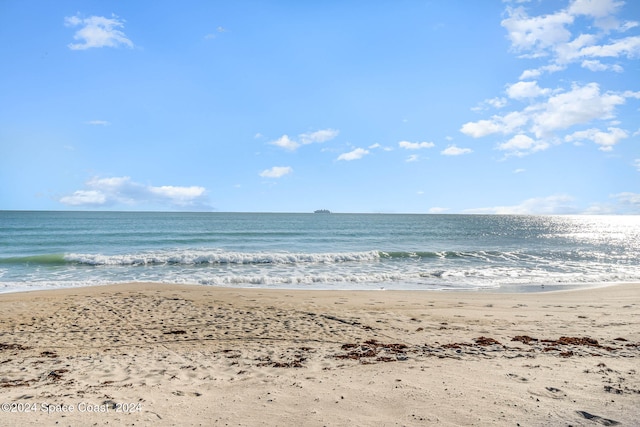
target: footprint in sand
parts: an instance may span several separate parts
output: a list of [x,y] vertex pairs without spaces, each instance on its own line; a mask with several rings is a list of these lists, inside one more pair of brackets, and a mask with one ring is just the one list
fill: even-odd
[[510,373],[506,375],[508,378],[521,382],[528,382],[528,379],[524,377],[522,377],[518,375],[513,373]]
[[202,396],[202,393],[196,392],[185,392],[178,390],[174,391],[171,393],[177,396],[188,396],[197,397]]
[[545,390],[529,390],[530,394],[541,397],[546,397],[554,399],[564,399],[568,395],[560,389],[553,387],[545,387]]
[[585,418],[586,419],[593,421],[605,426],[613,426],[618,425],[621,423],[619,422],[614,420],[608,419],[595,415],[589,413],[585,411],[576,411],[577,414]]

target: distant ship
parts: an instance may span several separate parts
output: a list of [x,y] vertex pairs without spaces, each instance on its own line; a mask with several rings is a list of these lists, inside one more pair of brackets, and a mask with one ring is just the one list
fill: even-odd
[[318,209],[320,210],[315,210],[314,213],[319,214],[330,214],[331,212],[329,210],[325,209]]

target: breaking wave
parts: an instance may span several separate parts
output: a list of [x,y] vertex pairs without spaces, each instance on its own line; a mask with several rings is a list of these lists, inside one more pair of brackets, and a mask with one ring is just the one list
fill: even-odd
[[234,252],[218,250],[182,250],[178,251],[158,251],[145,253],[114,255],[90,254],[68,254],[64,256],[65,262],[89,265],[121,265],[125,266],[136,265],[161,265],[165,264],[190,265],[256,264],[286,264],[319,263],[325,264],[350,262],[371,261],[378,259],[381,255],[376,251],[337,253],[298,253],[276,252]]

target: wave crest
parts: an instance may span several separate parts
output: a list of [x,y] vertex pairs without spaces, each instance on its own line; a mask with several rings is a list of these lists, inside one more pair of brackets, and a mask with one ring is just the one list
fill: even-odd
[[318,263],[327,264],[349,262],[374,261],[380,257],[379,252],[375,251],[339,253],[298,253],[276,252],[261,252],[255,253],[241,252],[195,250],[155,252],[132,254],[113,255],[95,254],[67,254],[63,258],[70,263],[99,266],[104,265],[120,265],[124,266],[139,265],[161,265],[165,264],[188,265],[204,265],[209,264],[213,265],[232,264],[285,264]]

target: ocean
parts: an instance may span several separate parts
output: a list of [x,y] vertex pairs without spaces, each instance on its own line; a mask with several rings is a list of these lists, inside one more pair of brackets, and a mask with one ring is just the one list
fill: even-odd
[[498,290],[505,292],[530,292],[640,281],[640,216],[536,216],[295,213],[200,213],[0,211],[0,292],[76,287],[128,282],[159,282],[211,286],[308,289]]

